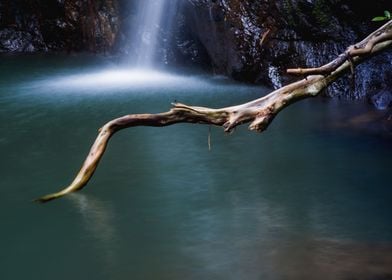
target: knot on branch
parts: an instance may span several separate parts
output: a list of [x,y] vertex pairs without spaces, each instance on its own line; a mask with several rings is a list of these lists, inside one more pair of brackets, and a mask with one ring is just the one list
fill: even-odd
[[255,112],[251,110],[244,108],[239,110],[234,110],[230,112],[228,119],[222,126],[223,126],[225,132],[228,133],[232,132],[232,131],[235,127],[251,120],[254,118]]
[[235,127],[241,123],[239,123],[239,119],[238,115],[237,117],[231,116],[233,117],[230,117],[228,121],[223,124],[224,131],[227,133],[228,133],[232,132]]
[[257,114],[257,115],[253,122],[249,125],[249,129],[252,131],[261,132],[265,131],[273,119],[275,115],[273,108],[269,107],[268,108]]

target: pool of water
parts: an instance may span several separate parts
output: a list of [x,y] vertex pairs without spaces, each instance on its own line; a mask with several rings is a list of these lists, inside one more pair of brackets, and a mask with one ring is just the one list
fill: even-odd
[[157,112],[166,111],[174,100],[188,104],[215,107],[236,104],[254,99],[268,92],[268,88],[249,86],[198,74],[171,74],[156,72],[139,72],[117,67],[112,60],[89,57],[35,56],[1,57],[0,72],[0,219],[0,279],[195,279],[228,280],[247,279],[392,279],[392,190],[391,185],[392,147],[390,135],[380,127],[363,128],[363,120],[373,119],[382,113],[374,112],[364,104],[340,102],[322,98],[303,101],[283,111],[264,134],[251,133],[243,126],[230,135],[225,135],[221,128],[211,127],[212,150],[208,149],[209,126],[183,124],[162,128],[140,127],[122,131],[113,137],[97,171],[90,183],[83,191],[43,205],[30,202],[36,197],[62,188],[72,180],[97,134],[97,129],[110,119],[129,113]]

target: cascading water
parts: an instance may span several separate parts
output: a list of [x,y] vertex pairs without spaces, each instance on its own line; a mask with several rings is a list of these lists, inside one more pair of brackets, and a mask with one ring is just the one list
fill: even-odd
[[167,61],[167,54],[170,49],[170,40],[172,32],[172,26],[178,6],[178,0],[137,0],[137,7],[131,7],[134,14],[129,16],[129,31],[128,52],[127,57],[124,57],[120,65],[114,65],[96,70],[90,71],[48,79],[47,84],[48,87],[64,87],[82,89],[86,89],[95,88],[96,91],[119,88],[127,88],[158,87],[172,85],[190,84],[194,79],[187,77],[176,75],[162,70],[163,66]]
[[158,38],[159,32],[161,28],[162,17],[166,2],[169,2],[165,0],[143,0],[139,2],[138,13],[136,25],[136,30],[134,39],[135,45],[134,56],[135,54],[135,66],[143,68],[152,68],[158,45]]
[[152,69],[159,66],[159,61],[163,60],[159,55],[163,56],[163,50],[168,46],[164,45],[170,40],[166,36],[169,34],[176,9],[177,0],[140,0],[137,9],[137,15],[132,25],[132,35],[130,36],[132,39],[132,49],[130,56],[131,65],[137,68]]

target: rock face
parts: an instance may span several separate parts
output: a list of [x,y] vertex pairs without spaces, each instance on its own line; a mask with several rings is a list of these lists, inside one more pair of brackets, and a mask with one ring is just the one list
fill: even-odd
[[[315,0],[250,1],[238,0],[188,0],[182,9],[188,20],[190,28],[207,52],[213,67],[217,73],[225,74],[239,80],[250,82],[260,82],[267,83],[276,88],[292,79],[283,73],[289,67],[319,66],[327,62],[343,51],[349,45],[360,40],[373,30],[381,25],[370,21],[373,16],[381,14],[391,4],[384,1],[368,2],[364,4],[363,1]],[[343,96],[353,98],[358,98],[373,94],[392,85],[392,53],[388,52],[357,68],[355,89],[351,88],[347,79],[335,84],[326,94],[333,96]]]
[[392,103],[392,92],[390,91],[384,90],[382,91],[381,91],[371,97],[371,101],[376,108],[380,110],[384,110],[388,108]]
[[103,0],[99,1],[87,0],[59,0],[55,1],[37,0],[33,1],[29,0],[2,0],[0,3],[0,52],[39,52],[51,50],[54,51],[86,51],[103,52],[109,50],[114,46],[119,23],[117,1],[115,0]]
[[[290,81],[293,78],[283,74],[288,67],[320,66],[343,51],[349,45],[360,40],[381,24],[370,22],[373,16],[381,15],[385,9],[390,8],[390,1],[324,0],[180,0],[171,3],[165,15],[174,14],[170,29],[162,29],[159,35],[160,46],[159,56],[164,64],[188,65],[211,69],[214,73],[226,75],[241,81],[256,83],[267,83],[276,88]],[[136,17],[137,6],[140,0],[33,0],[1,0],[0,5],[0,52],[73,51],[128,53],[131,45],[132,19]],[[326,93],[331,96],[358,98],[374,95],[392,86],[392,52],[387,52],[358,67],[356,71],[355,89],[351,88],[349,79],[334,84]]]

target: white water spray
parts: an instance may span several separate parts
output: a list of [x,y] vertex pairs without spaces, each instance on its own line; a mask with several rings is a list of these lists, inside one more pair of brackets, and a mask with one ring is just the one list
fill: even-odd
[[170,84],[183,84],[185,80],[189,83],[190,79],[158,70],[161,66],[159,62],[165,61],[163,57],[158,57],[158,54],[162,54],[167,46],[162,45],[170,39],[164,36],[170,34],[177,9],[177,0],[139,0],[136,9],[136,16],[132,18],[130,38],[130,52],[128,58],[123,60],[129,61],[126,66],[102,69],[86,73],[81,73],[65,76],[61,76],[61,78],[52,78],[48,86],[53,86],[66,87],[73,90],[78,89],[82,89],[93,88],[97,91],[116,88],[133,88],[163,86],[167,86]]
[[160,32],[162,29],[162,18],[165,7],[169,1],[165,0],[143,0],[139,1],[138,14],[137,18],[135,35],[134,39],[135,45],[135,57],[136,62],[134,66],[142,68],[152,68],[155,58],[157,51]]

